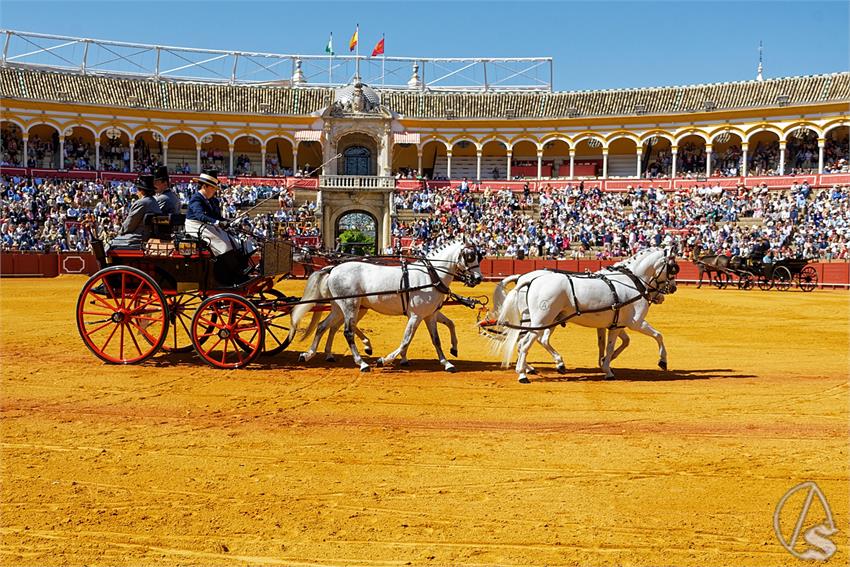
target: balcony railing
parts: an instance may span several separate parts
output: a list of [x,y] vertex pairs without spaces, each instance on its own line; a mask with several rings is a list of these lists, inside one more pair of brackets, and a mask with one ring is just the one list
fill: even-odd
[[326,176],[320,176],[320,188],[324,189],[352,191],[386,190],[387,189],[391,190],[395,188],[395,178],[387,176],[365,176],[343,175],[328,175]]

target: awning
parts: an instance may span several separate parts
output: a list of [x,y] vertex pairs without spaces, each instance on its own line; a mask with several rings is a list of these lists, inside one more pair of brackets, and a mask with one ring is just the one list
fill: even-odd
[[394,143],[403,144],[414,144],[418,145],[420,142],[420,133],[410,133],[404,132],[394,134],[393,139]]
[[295,132],[295,137],[296,141],[321,141],[322,130],[302,130]]

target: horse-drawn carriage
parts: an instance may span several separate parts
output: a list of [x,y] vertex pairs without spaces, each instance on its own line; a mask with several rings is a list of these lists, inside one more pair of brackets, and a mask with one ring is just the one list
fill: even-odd
[[105,250],[102,241],[95,241],[93,246],[100,268],[84,285],[77,303],[76,319],[79,332],[87,347],[99,358],[107,363],[130,364],[142,362],[162,350],[170,352],[187,352],[194,349],[206,363],[219,368],[238,368],[248,364],[261,354],[274,354],[286,348],[288,328],[281,323],[298,299],[289,297],[274,288],[275,281],[292,271],[292,251],[289,241],[271,240],[262,243],[259,261],[250,261],[245,281],[236,285],[223,285],[216,276],[216,259],[203,241],[181,231],[183,215],[148,215],[144,221],[152,227],[153,236],[140,247]]
[[699,281],[701,286],[703,274],[707,272],[711,284],[719,289],[734,285],[741,289],[748,290],[756,286],[765,291],[772,289],[787,291],[795,282],[799,289],[805,292],[813,291],[817,287],[818,281],[817,270],[806,259],[788,258],[771,263],[765,263],[758,257],[730,256],[711,254],[697,257],[695,250],[694,261],[699,269]]

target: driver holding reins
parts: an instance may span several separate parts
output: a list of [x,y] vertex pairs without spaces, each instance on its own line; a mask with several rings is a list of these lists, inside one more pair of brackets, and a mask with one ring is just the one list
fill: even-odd
[[249,251],[244,241],[226,230],[231,223],[223,217],[220,204],[216,195],[221,186],[216,171],[206,171],[193,180],[199,185],[198,189],[189,200],[185,226],[185,230],[189,235],[197,237],[207,243],[216,257],[215,272],[216,279],[221,283],[227,285],[234,285],[244,282],[247,278],[245,273],[248,266]]

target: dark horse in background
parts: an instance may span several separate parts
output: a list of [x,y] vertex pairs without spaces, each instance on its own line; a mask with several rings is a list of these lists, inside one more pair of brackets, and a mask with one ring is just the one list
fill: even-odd
[[731,279],[730,269],[731,271],[743,269],[745,264],[745,259],[740,256],[728,256],[721,254],[710,254],[699,256],[702,249],[701,245],[698,244],[693,247],[692,258],[693,262],[697,265],[699,272],[699,277],[698,288],[701,288],[704,273],[708,274],[709,283],[726,280],[727,284]]

